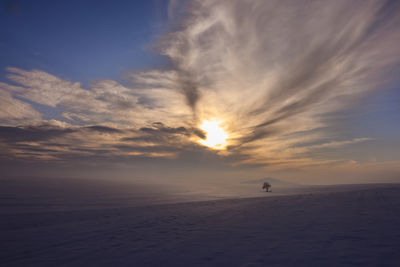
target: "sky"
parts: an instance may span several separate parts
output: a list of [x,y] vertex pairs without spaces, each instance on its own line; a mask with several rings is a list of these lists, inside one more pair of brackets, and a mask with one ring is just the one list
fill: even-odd
[[129,1],[39,1],[7,0],[0,4],[0,167],[4,176],[62,176],[173,182],[177,179],[234,181],[267,177],[273,177],[300,183],[321,183],[400,182],[400,15],[400,2],[381,0],[330,1],[302,0],[297,1],[225,0],[183,1],[175,0]]

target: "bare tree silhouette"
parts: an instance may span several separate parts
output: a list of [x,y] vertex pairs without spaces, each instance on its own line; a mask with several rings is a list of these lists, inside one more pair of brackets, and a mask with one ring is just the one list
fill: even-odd
[[272,187],[271,186],[268,182],[264,182],[262,189],[265,189],[267,191],[265,192],[270,192],[270,190],[268,190]]

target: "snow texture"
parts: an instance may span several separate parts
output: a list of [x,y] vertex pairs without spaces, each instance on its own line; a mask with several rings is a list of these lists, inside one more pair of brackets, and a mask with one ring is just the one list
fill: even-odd
[[[400,266],[400,185],[391,184],[312,187],[295,194],[277,195],[265,193],[265,197],[226,199],[179,203],[128,205],[109,205],[100,201],[96,207],[81,206],[74,209],[50,209],[47,197],[41,202],[31,196],[23,198],[2,191],[0,230],[0,266]],[[29,208],[30,203],[34,206],[43,206],[42,210]]]

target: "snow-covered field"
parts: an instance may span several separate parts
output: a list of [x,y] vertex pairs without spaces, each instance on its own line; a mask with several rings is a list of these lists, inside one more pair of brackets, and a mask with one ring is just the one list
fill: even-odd
[[[117,197],[106,197],[101,186],[96,189],[91,188],[91,193],[75,190],[75,195],[63,195],[52,186],[52,190],[37,190],[35,195],[32,186],[3,182],[1,191],[0,214],[0,266],[400,266],[400,185],[393,184],[337,186],[302,188],[289,193],[263,193],[264,197],[225,199],[189,202],[182,202],[183,198],[167,198],[157,197],[157,193],[130,196],[128,188],[124,193],[107,185],[110,194]],[[144,196],[152,196],[159,201],[143,201]],[[82,188],[82,183],[77,187]]]

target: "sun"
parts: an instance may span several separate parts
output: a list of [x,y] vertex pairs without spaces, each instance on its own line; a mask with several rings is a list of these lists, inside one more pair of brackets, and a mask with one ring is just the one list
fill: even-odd
[[199,142],[200,143],[208,147],[215,149],[222,149],[226,148],[228,135],[221,126],[221,122],[216,120],[206,120],[200,125],[200,129],[204,131],[206,133],[205,135],[205,139],[200,139]]

